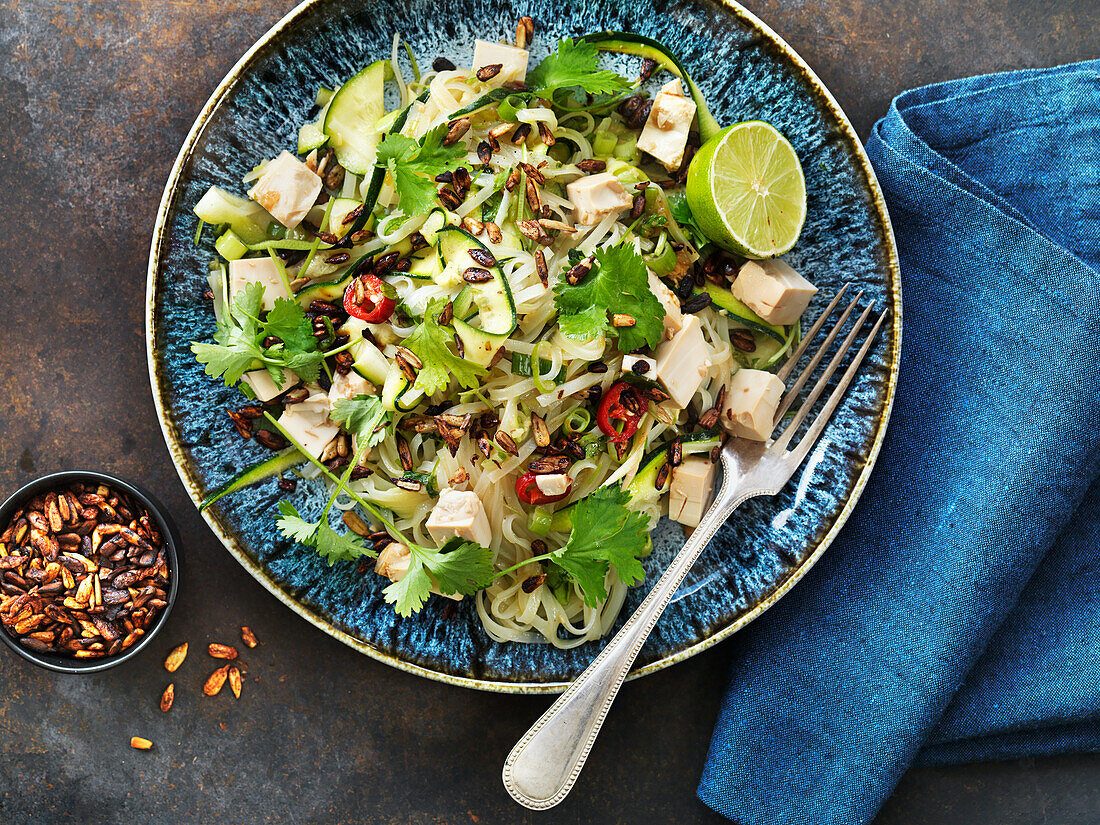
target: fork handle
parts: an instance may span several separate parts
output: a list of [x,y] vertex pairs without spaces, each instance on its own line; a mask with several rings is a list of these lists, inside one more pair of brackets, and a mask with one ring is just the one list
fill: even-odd
[[697,528],[632,616],[595,659],[518,742],[505,761],[502,778],[507,791],[520,804],[532,810],[547,810],[562,801],[575,783],[605,718],[633,663],[664,609],[707,543],[747,495],[734,495],[734,486],[727,471],[715,500]]

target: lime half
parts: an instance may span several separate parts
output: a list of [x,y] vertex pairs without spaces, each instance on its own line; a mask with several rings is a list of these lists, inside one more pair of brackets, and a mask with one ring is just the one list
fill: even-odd
[[686,189],[687,202],[703,233],[717,245],[742,256],[756,259],[776,257],[790,250],[798,239],[806,216],[806,192],[804,175],[793,147],[772,125],[761,121],[746,121],[723,129],[700,148],[689,167]]

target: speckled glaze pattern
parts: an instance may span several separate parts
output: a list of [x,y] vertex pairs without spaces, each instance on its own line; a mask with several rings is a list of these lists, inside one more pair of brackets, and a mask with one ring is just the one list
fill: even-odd
[[[779,496],[748,501],[720,531],[668,608],[640,655],[633,677],[659,669],[706,648],[755,618],[802,577],[839,530],[867,479],[889,418],[901,338],[901,298],[896,256],[886,210],[869,164],[845,116],[814,74],[775,34],[741,7],[712,0],[682,0],[667,5],[653,0],[547,0],[466,2],[451,0],[310,0],[291,12],[246,54],[212,96],[192,130],[168,181],[152,243],[147,300],[147,339],[151,380],[167,443],[186,486],[196,502],[237,470],[267,455],[257,443],[240,439],[224,410],[242,404],[240,394],[205,376],[189,350],[192,341],[209,339],[215,320],[204,293],[206,264],[214,255],[210,235],[194,247],[196,220],[190,208],[212,183],[241,191],[240,177],[262,159],[294,146],[297,126],[306,119],[317,85],[335,86],[367,62],[389,55],[394,31],[401,31],[423,67],[439,54],[469,66],[474,38],[510,40],[517,17],[532,14],[538,27],[531,61],[536,63],[559,37],[607,29],[641,33],[671,45],[703,90],[719,122],[760,119],[771,122],[792,141],[805,171],[810,202],[805,230],[787,259],[821,288],[812,314],[847,280],[878,305],[892,307],[892,321],[871,352],[866,366],[805,466]],[[398,618],[382,600],[383,579],[348,562],[331,568],[312,551],[279,537],[272,520],[280,493],[270,480],[226,498],[204,515],[228,549],[257,579],[295,611],[346,644],[394,666],[463,686],[517,692],[554,691],[582,671],[601,648],[597,642],[564,652],[547,645],[498,644],[486,637],[469,598],[454,612],[447,600],[434,599],[414,618]],[[662,522],[655,532],[655,551],[646,561],[647,581],[653,581],[684,540],[677,526]],[[300,482],[291,500],[307,513],[320,508],[321,485]],[[644,595],[644,585],[631,591],[621,615],[628,616]]]

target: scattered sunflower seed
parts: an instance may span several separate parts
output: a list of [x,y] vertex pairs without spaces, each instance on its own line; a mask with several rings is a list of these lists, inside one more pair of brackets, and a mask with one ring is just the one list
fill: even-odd
[[489,64],[479,68],[475,73],[478,80],[485,82],[497,76],[500,72],[502,68],[502,63],[497,63],[495,64]]
[[[450,123],[448,130],[442,142],[443,145],[452,145],[464,136],[469,129],[471,124],[470,118],[466,117],[461,117]],[[499,72],[499,64],[497,70]]]

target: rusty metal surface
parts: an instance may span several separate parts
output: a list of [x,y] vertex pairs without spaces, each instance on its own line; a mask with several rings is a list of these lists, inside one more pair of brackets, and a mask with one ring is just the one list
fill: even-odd
[[[15,823],[335,823],[724,822],[693,797],[726,672],[740,645],[736,638],[669,670],[626,686],[574,794],[552,814],[538,816],[516,809],[499,785],[499,766],[512,743],[545,706],[545,698],[475,693],[416,678],[362,657],[294,617],[229,558],[188,502],[159,435],[146,378],[141,316],[148,238],[164,179],[186,130],[211,89],[252,41],[293,5],[292,0],[0,0],[0,257],[8,310],[0,328],[0,495],[43,472],[85,466],[115,472],[149,486],[174,509],[183,537],[186,579],[178,605],[157,645],[118,670],[87,677],[55,676],[7,655],[0,658],[0,820]],[[1086,0],[1059,4],[1017,0],[937,0],[920,4],[874,0],[752,0],[746,4],[801,52],[834,92],[863,135],[902,88],[973,73],[1067,62],[1100,54],[1100,4]],[[912,772],[887,805],[877,825],[1093,823],[1100,805],[1100,757],[1065,758]],[[204,652],[211,640],[238,644],[241,624],[250,624],[263,644],[242,654],[248,666],[242,698],[201,696],[202,682],[219,663]],[[192,646],[186,663],[171,676],[160,666],[170,647],[186,639]],[[156,705],[169,681],[176,683],[175,705],[166,715]],[[155,742],[150,752],[129,749],[133,734]]]

